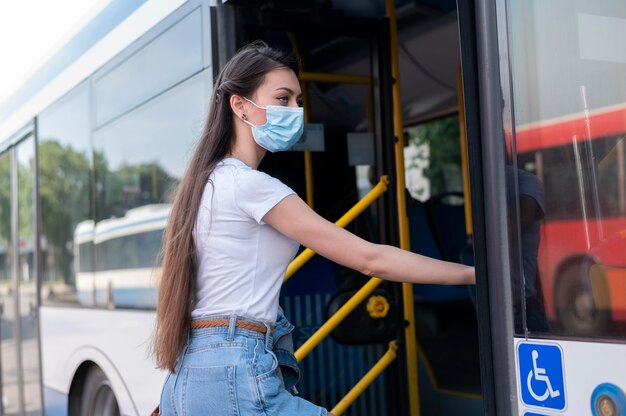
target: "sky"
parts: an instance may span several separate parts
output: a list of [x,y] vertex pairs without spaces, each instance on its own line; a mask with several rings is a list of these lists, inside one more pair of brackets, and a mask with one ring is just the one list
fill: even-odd
[[0,103],[4,102],[21,85],[43,64],[51,57],[99,11],[107,5],[112,0],[1,0],[0,5]]

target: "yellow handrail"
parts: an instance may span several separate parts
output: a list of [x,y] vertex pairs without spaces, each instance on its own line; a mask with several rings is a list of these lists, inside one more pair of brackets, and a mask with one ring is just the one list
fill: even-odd
[[295,353],[296,360],[299,362],[303,359],[331,332],[377,287],[382,283],[382,279],[373,277],[358,291],[309,338],[305,342]]
[[337,416],[342,414],[356,399],[382,372],[396,357],[396,352],[398,348],[396,341],[390,341],[388,350],[383,356],[370,370],[330,412]]
[[[406,210],[405,193],[404,136],[402,114],[402,106],[400,94],[400,87],[397,30],[395,0],[386,0],[386,14],[389,21],[390,31],[390,44],[392,77],[395,81],[392,87],[393,99],[394,133],[396,138],[395,149],[396,173],[396,183],[400,244],[401,249],[410,250],[410,243]],[[417,361],[416,354],[417,354],[414,311],[414,302],[412,285],[408,283],[402,283],[402,293],[404,318],[407,324],[405,328],[405,343],[407,382],[410,416],[416,416],[420,415]]]
[[[299,363],[305,357],[365,299],[383,280],[374,277],[370,280],[294,353]],[[302,95],[305,117],[305,123],[309,122],[309,105],[308,82],[344,83],[355,84],[371,84],[370,77],[357,75],[329,74],[305,72],[303,65],[299,77],[303,84]],[[388,352],[379,361],[338,404],[333,411],[337,415],[342,414],[365,389],[396,357],[397,344],[394,340],[390,345]],[[344,228],[388,189],[388,178],[384,175],[379,182],[370,192],[334,224]],[[313,192],[312,161],[311,152],[304,151],[307,204],[313,209]],[[290,277],[315,254],[312,250],[307,249],[292,261],[287,270],[284,281]],[[300,57],[302,66],[302,54],[294,34],[290,32],[289,37],[296,53]]]
[[[389,180],[387,176],[382,176],[378,184],[366,195],[337,221],[334,223],[338,226],[344,228],[387,190]],[[287,280],[308,261],[315,255],[314,251],[307,248],[290,263],[285,274],[284,281]]]
[[368,84],[372,81],[369,76],[360,75],[344,74],[319,73],[311,72],[306,72],[302,71],[304,72],[300,72],[298,78],[302,81],[320,82],[331,83],[354,84]]

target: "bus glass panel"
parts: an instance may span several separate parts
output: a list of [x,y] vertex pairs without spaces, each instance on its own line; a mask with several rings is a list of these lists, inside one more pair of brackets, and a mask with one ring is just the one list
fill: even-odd
[[[88,82],[83,82],[43,112],[38,119],[39,188],[41,210],[41,226],[42,230],[40,259],[41,267],[41,296],[43,305],[79,305],[76,283],[76,254],[86,250],[79,250],[79,245],[90,244],[92,229],[83,225],[92,221],[90,205],[92,152],[90,133],[90,95]],[[81,303],[86,305],[93,303],[90,289],[83,293],[84,298]],[[89,258],[83,255],[79,267],[83,269],[91,269],[92,265],[88,264]],[[81,229],[81,240],[75,240],[75,231]]]
[[[94,135],[95,160],[96,220],[93,226],[94,240],[95,275],[93,282],[96,305],[104,307],[153,308],[156,301],[156,285],[158,276],[154,275],[153,268],[158,265],[158,256],[174,190],[182,176],[188,159],[198,138],[205,116],[209,76],[207,71],[188,80],[111,123],[96,131]],[[77,278],[90,281],[89,273],[85,273]]]
[[18,239],[17,276],[19,284],[19,318],[21,341],[21,368],[23,376],[24,404],[24,410],[26,414],[33,415],[41,414],[42,406],[42,398],[40,374],[39,331],[35,312],[39,303],[37,297],[37,265],[35,259],[35,245],[36,240],[34,192],[35,176],[35,141],[33,135],[19,143],[16,149],[18,194]]
[[127,59],[111,70],[100,76],[96,75],[95,87],[96,109],[96,124],[99,126],[138,105],[196,72],[202,70],[202,40],[201,13],[200,8],[191,13]]
[[[626,53],[621,42],[626,32],[626,3],[616,0],[592,2],[580,0],[557,0],[553,1],[509,1],[509,7],[512,84],[514,100],[514,151],[517,167],[513,172],[518,181],[519,211],[524,262],[531,261],[531,267],[524,266],[524,290],[516,293],[518,303],[525,305],[524,325],[515,325],[529,332],[551,332],[567,336],[624,338],[626,334],[626,136]],[[530,243],[524,241],[524,219],[535,226]],[[526,207],[522,199],[526,197],[532,201]]]

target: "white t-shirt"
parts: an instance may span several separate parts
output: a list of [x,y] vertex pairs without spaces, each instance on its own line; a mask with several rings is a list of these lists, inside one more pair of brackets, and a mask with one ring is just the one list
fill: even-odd
[[295,192],[280,181],[264,173],[251,168],[238,159],[228,158],[219,162],[206,185],[202,197],[194,234],[199,264],[197,279],[197,301],[192,314],[193,319],[211,315],[229,315],[234,314],[274,323],[277,313],[279,292],[287,266],[297,252],[299,244],[262,221],[263,216],[280,201]]

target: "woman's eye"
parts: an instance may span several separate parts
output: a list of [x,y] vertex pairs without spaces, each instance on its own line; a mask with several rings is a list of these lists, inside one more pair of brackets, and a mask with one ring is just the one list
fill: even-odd
[[303,102],[302,100],[298,100],[297,103],[298,107],[303,107]]
[[286,104],[288,103],[289,97],[284,96],[282,97],[281,97],[276,98],[280,101],[281,101]]

